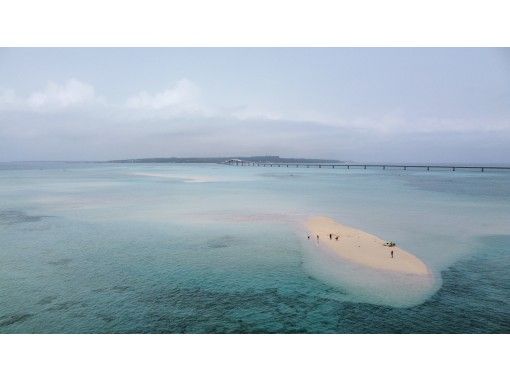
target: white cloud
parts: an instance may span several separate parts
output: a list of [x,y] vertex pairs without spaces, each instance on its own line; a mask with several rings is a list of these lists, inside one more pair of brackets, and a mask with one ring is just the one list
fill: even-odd
[[184,110],[198,109],[198,101],[200,90],[194,83],[186,79],[181,79],[173,86],[159,93],[150,94],[145,91],[143,91],[134,96],[128,98],[126,104],[129,108],[149,110],[160,110],[167,109],[179,111]]
[[104,103],[103,98],[96,95],[94,87],[87,83],[72,78],[62,83],[48,82],[47,86],[42,90],[33,92],[25,97],[19,96],[9,89],[0,90],[0,109],[20,111],[32,111],[41,112],[54,111],[86,105]]
[[94,88],[92,85],[85,83],[73,78],[68,80],[63,84],[58,84],[53,82],[49,82],[44,90],[32,93],[26,100],[28,106],[35,109],[57,109],[80,105],[93,103],[100,100],[100,98],[96,96]]

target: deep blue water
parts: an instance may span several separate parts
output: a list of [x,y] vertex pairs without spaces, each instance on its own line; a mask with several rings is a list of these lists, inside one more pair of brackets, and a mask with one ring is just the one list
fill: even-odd
[[[261,168],[236,168],[217,165],[119,165],[56,163],[0,166],[0,332],[7,333],[249,333],[510,333],[510,175],[501,172],[485,173],[399,171]],[[371,281],[371,275],[349,267],[346,277],[324,282],[319,261],[310,272],[310,254],[296,225],[304,216],[317,214],[326,214],[379,235],[391,237],[425,261],[438,277],[433,291],[416,289],[411,301],[400,302],[403,294],[382,288],[366,295],[358,290]]]

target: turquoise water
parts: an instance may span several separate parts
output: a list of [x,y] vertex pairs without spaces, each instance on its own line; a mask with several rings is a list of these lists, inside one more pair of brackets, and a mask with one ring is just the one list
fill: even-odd
[[[0,164],[0,333],[103,333],[258,332],[455,333],[510,333],[510,173],[494,172],[397,170],[234,167],[219,165],[26,163],[22,164]],[[426,281],[371,271],[340,261],[331,261],[303,238],[302,221],[313,215],[324,215],[396,242],[422,259],[433,272]]]

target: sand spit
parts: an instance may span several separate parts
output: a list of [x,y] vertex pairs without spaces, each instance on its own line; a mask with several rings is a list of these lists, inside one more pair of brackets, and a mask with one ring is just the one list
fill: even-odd
[[[389,247],[384,245],[387,241],[381,239],[364,231],[343,225],[330,218],[322,216],[317,216],[308,220],[306,226],[310,234],[310,242],[326,248],[344,259],[349,260],[358,264],[376,269],[416,275],[429,275],[430,271],[427,267],[419,258],[397,246]],[[320,235],[317,243],[316,235]],[[393,251],[393,258],[391,258],[391,251]],[[332,239],[329,238],[329,234],[332,234]]]

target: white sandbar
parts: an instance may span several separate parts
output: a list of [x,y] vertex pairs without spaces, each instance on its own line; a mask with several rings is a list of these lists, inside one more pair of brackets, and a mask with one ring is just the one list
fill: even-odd
[[[310,235],[310,241],[317,244],[316,235],[320,235],[318,245],[323,246],[343,258],[364,266],[385,270],[409,274],[424,275],[430,274],[429,269],[419,258],[397,246],[391,247],[384,246],[385,241],[376,236],[360,230],[343,225],[330,218],[322,216],[319,216],[309,219],[306,225]],[[329,234],[334,237],[330,241]],[[391,251],[393,251],[393,258],[391,258]],[[334,238],[339,235],[338,241]]]

